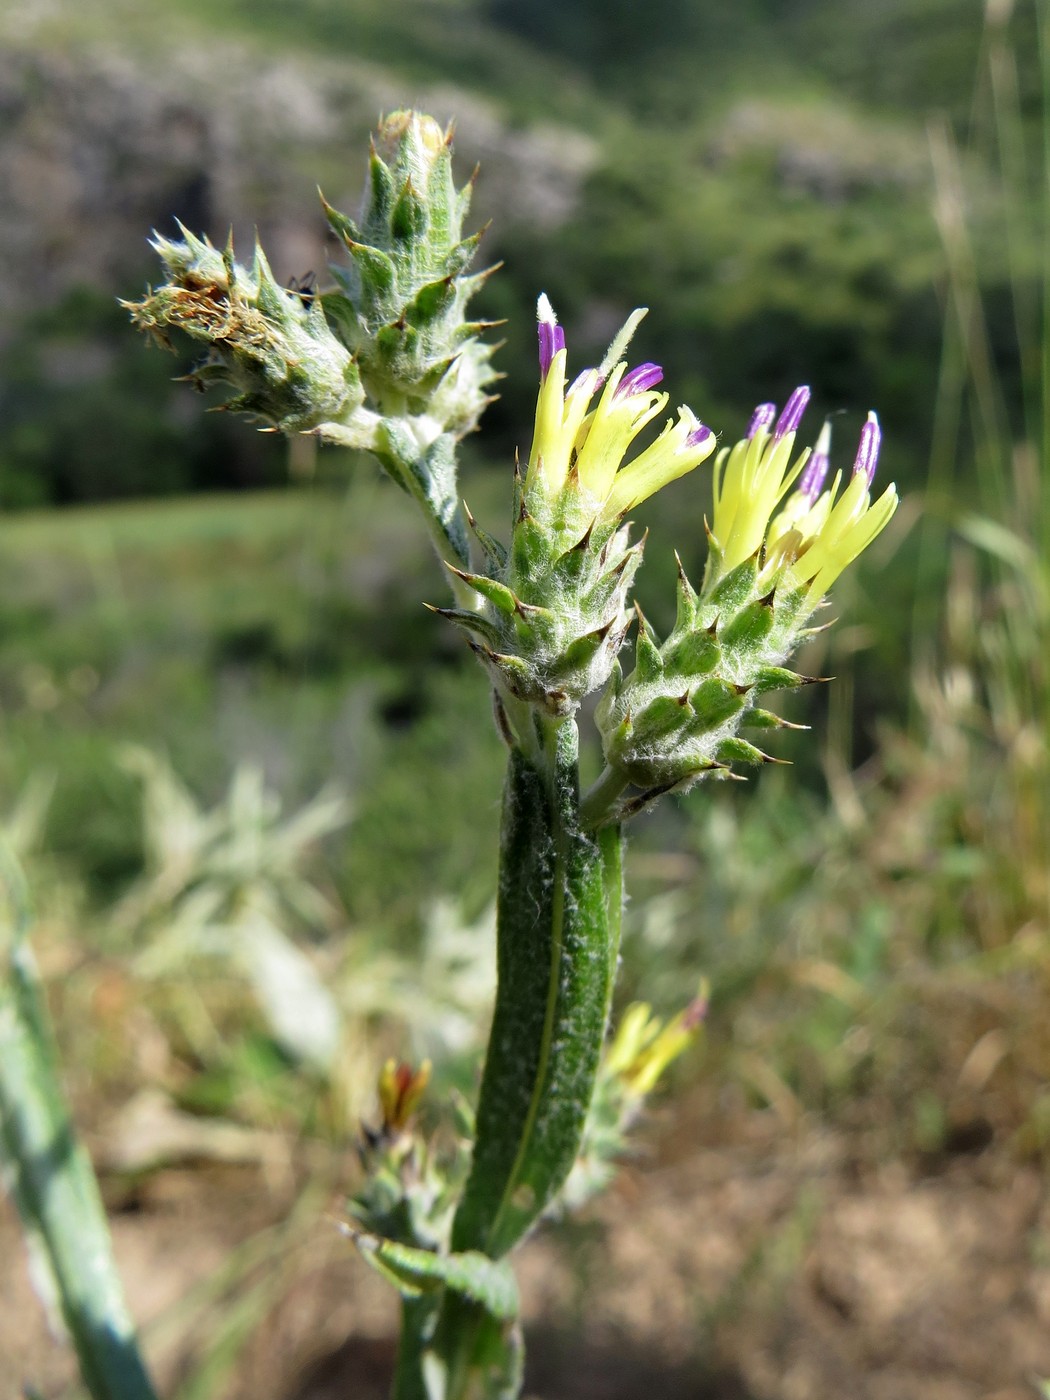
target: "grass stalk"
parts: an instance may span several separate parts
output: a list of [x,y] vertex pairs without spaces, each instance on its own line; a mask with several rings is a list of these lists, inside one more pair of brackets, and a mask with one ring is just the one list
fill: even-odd
[[31,1252],[44,1264],[79,1360],[82,1376],[93,1400],[155,1400],[155,1393],[141,1357],[114,1260],[106,1216],[91,1162],[77,1136],[64,1099],[54,1044],[35,963],[27,940],[31,917],[23,875],[11,853],[0,846],[0,868],[8,899],[7,927],[0,932],[0,955],[4,963],[0,977],[0,1154],[5,1175],[21,1217]]

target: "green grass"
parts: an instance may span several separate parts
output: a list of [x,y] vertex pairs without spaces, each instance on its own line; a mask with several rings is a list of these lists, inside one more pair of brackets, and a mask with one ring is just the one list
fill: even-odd
[[467,651],[418,601],[443,597],[444,584],[402,498],[367,469],[348,492],[324,486],[292,493],[79,509],[61,514],[25,516],[0,522],[0,723],[3,733],[0,776],[10,795],[42,769],[57,780],[47,836],[54,852],[74,865],[98,897],[112,894],[139,864],[137,788],[115,763],[118,745],[131,740],[167,750],[178,772],[204,799],[218,798],[238,761],[258,761],[287,801],[296,804],[330,779],[352,790],[356,815],[350,839],[331,849],[331,872],[353,919],[380,920],[404,934],[428,893],[453,892],[483,903],[492,877],[484,858],[499,792],[501,758],[485,689]]

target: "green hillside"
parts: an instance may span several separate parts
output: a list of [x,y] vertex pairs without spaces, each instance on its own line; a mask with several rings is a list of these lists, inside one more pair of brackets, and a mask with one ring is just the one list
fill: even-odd
[[[159,11],[118,1],[52,7],[31,26],[10,27],[11,55],[35,55],[37,100],[47,106],[50,54],[77,70],[114,53],[143,84],[156,82],[155,64],[177,76],[188,73],[183,121],[206,91],[221,131],[248,105],[253,62],[264,85],[281,64],[308,88],[314,63],[319,94],[338,93],[340,63],[350,92],[366,78],[397,103],[434,92],[443,117],[459,115],[465,151],[483,124],[495,123],[497,148],[549,130],[555,149],[573,131],[596,143],[585,181],[563,214],[529,217],[529,193],[500,201],[486,247],[507,265],[487,291],[486,314],[508,320],[504,397],[487,422],[488,450],[505,461],[529,419],[532,305],[544,287],[577,330],[580,353],[598,353],[608,326],[631,304],[650,305],[644,353],[664,362],[696,410],[718,430],[732,431],[755,400],[785,394],[800,377],[812,381],[824,410],[847,410],[849,432],[872,404],[884,415],[898,477],[917,483],[927,460],[941,326],[942,253],[932,217],[927,122],[944,113],[975,151],[968,175],[977,213],[996,201],[980,152],[992,146],[990,96],[974,88],[983,17],[971,0],[866,5],[756,0],[731,7],[674,0],[647,8],[644,26],[630,3],[516,6],[501,0],[408,0],[404,3],[258,0],[173,0]],[[359,95],[347,109],[344,138],[311,139],[293,123],[279,145],[230,152],[222,170],[210,163],[210,137],[187,149],[135,224],[131,163],[114,166],[109,210],[130,208],[119,234],[130,250],[119,271],[108,265],[86,301],[76,282],[93,265],[92,238],[114,236],[85,222],[75,243],[40,229],[65,271],[51,280],[66,289],[53,307],[47,294],[7,324],[0,366],[0,502],[8,505],[277,481],[281,469],[254,436],[194,422],[173,401],[166,364],[129,365],[127,331],[107,310],[109,297],[134,294],[152,268],[142,249],[148,218],[208,222],[234,175],[245,222],[289,221],[316,231],[312,186],[354,190],[346,172],[375,113]],[[125,424],[104,452],[70,429],[85,392],[54,366],[79,333],[104,361],[89,390],[103,419]],[[978,217],[982,273],[994,317],[993,344],[1003,340],[1010,301],[1000,232]],[[1024,5],[1011,21],[1023,110],[1035,121],[1034,7]],[[498,189],[499,154],[486,154],[480,190]],[[87,112],[85,141],[106,142],[106,118]],[[1001,368],[1008,404],[1017,400],[1016,374],[1005,356]],[[153,166],[177,159],[159,126]],[[235,58],[236,83],[222,84],[226,52]],[[159,458],[164,466],[144,480],[141,463]]]

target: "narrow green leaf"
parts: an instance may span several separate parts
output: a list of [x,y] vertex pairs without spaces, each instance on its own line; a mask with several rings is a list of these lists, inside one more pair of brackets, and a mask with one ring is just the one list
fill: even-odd
[[113,1258],[106,1216],[90,1160],[76,1136],[65,1102],[54,1043],[26,933],[29,917],[22,874],[10,852],[0,845],[0,871],[7,908],[0,913],[0,1166],[28,1236],[49,1268],[65,1321],[76,1347],[82,1378],[94,1400],[154,1400],[154,1393],[140,1355]]
[[519,1311],[519,1300],[516,1282],[508,1262],[493,1260],[478,1252],[470,1251],[445,1255],[381,1238],[372,1234],[349,1229],[348,1233],[366,1261],[396,1287],[404,1298],[417,1298],[447,1288],[480,1305],[492,1316],[502,1321],[516,1318]]
[[609,1008],[621,899],[617,833],[605,837],[601,845],[578,828],[577,733],[572,721],[559,725],[549,782],[520,751],[512,752],[504,796],[498,912],[498,994],[477,1114],[477,1136],[471,1173],[453,1225],[453,1251],[479,1249],[497,1258],[505,1254],[539,1217],[568,1175],[577,1154],[593,1089]]

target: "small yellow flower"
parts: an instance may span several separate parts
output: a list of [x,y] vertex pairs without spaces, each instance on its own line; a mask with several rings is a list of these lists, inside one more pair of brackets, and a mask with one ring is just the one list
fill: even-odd
[[761,404],[755,410],[746,436],[731,449],[722,449],[715,464],[715,497],[712,528],[721,550],[721,567],[725,573],[755,555],[765,541],[770,518],[804,465],[805,455],[792,465],[791,456],[799,423],[810,396],[809,387],[801,386],[792,393],[771,434],[769,429],[776,412],[774,404]]
[[882,441],[876,414],[868,413],[850,480],[841,491],[841,473],[824,489],[829,467],[831,428],[826,421],[811,454],[807,448],[792,463],[792,453],[798,426],[809,398],[809,388],[803,385],[794,392],[770,432],[777,409],[770,403],[757,407],[745,438],[718,456],[715,477],[715,500],[712,530],[721,553],[720,569],[723,574],[762,551],[763,568],[783,573],[785,580],[799,588],[809,583],[808,602],[814,607],[842,572],[880,533],[895,511],[899,499],[893,484],[872,504],[870,492]]
[[391,1058],[386,1061],[379,1075],[378,1090],[384,1127],[389,1130],[402,1130],[417,1107],[430,1080],[432,1068],[430,1060],[424,1060],[418,1068]]
[[658,438],[626,465],[623,460],[638,434],[666,407],[668,396],[654,388],[664,377],[661,367],[648,361],[629,370],[621,355],[645,311],[633,312],[600,368],[584,370],[566,390],[567,353],[564,334],[545,295],[540,297],[538,307],[541,381],[525,489],[540,488],[550,499],[569,489],[604,519],[614,521],[673,479],[686,474],[712,454],[715,444],[714,434],[685,406],[679,408],[677,420],[669,420]]
[[615,1037],[606,1055],[604,1065],[605,1072],[618,1078],[632,1097],[643,1098],[652,1091],[670,1064],[695,1042],[699,1035],[708,1007],[708,984],[703,978],[696,997],[677,1015],[665,1023],[653,1014],[648,1003],[633,1003],[625,1011]]
[[873,504],[870,493],[881,444],[881,433],[876,415],[871,411],[864,426],[850,481],[839,495],[840,478],[838,474],[828,492],[806,487],[804,478],[798,494],[810,500],[810,508],[787,533],[774,541],[772,549],[789,561],[788,576],[799,584],[810,583],[809,600],[814,605],[828,590],[842,572],[883,530],[897,508],[898,495],[892,483]]

